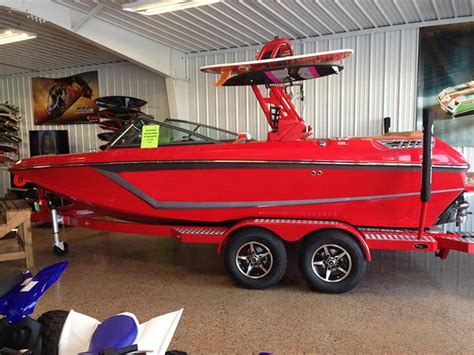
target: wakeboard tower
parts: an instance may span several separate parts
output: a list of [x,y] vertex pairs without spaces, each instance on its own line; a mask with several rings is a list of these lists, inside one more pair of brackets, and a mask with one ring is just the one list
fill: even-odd
[[[263,46],[255,61],[250,61],[238,63],[219,65],[202,66],[201,71],[221,75],[215,86],[231,86],[250,85],[264,113],[271,130],[268,134],[267,141],[288,141],[305,139],[311,135],[312,127],[306,124],[293,103],[287,90],[293,83],[305,80],[318,78],[339,73],[343,68],[339,62],[353,54],[352,50],[348,49],[338,50],[305,55],[294,55],[291,43],[287,38],[274,37],[276,38]],[[259,85],[265,85],[269,90],[268,96],[264,96]]]

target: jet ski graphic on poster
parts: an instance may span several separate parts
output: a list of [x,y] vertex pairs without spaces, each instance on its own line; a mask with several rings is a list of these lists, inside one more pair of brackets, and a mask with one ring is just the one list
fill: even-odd
[[99,96],[98,79],[98,71],[91,71],[63,78],[32,78],[33,97],[34,121],[35,125],[56,124],[88,123],[87,116],[98,112],[98,108],[94,101]]

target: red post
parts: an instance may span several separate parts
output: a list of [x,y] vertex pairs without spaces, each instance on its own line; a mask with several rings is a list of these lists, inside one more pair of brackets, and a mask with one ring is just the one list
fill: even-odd
[[420,239],[423,237],[425,226],[426,217],[427,211],[427,207],[428,203],[426,202],[422,202],[420,217],[418,233],[418,239]]

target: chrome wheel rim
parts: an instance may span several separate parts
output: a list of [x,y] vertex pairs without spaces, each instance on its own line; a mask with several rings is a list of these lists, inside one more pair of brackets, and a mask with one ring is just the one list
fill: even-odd
[[313,254],[311,260],[313,272],[315,273],[317,277],[326,282],[333,283],[341,282],[349,276],[352,269],[352,260],[350,255],[345,249],[338,245],[332,244],[325,244],[318,248]]
[[242,245],[239,249],[236,254],[235,262],[238,269],[243,275],[252,279],[259,279],[268,275],[273,267],[273,256],[269,248],[263,244],[255,241],[251,241]]

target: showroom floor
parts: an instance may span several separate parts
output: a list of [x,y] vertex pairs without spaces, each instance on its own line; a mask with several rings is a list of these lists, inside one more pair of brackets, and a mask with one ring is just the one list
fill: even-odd
[[[116,234],[68,227],[62,234],[72,247],[68,258],[70,265],[58,284],[49,290],[38,306],[36,315],[51,309],[73,309],[100,319],[124,311],[134,312],[141,321],[184,307],[184,312],[171,347],[191,353],[233,353],[246,354],[268,351],[278,354],[353,352],[386,353],[470,353],[474,346],[474,257],[453,252],[444,264],[431,254],[413,253],[376,252],[362,284],[351,293],[340,295],[329,295],[310,292],[301,279],[295,265],[294,253],[286,276],[279,287],[262,291],[245,290],[234,286],[224,273],[221,257],[216,255],[213,246],[182,245],[174,240],[147,236]],[[34,228],[35,261],[39,268],[58,261],[51,251],[50,230]],[[8,264],[12,266],[15,262],[0,264],[0,269]]]

